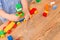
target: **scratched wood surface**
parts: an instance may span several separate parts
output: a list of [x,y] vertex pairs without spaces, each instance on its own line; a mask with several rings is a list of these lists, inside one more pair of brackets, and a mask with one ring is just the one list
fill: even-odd
[[[36,7],[38,10],[38,14],[34,14],[32,18],[28,21],[27,22],[23,22],[15,29],[13,29],[11,34],[9,35],[13,35],[11,36],[15,39],[14,40],[17,38],[20,38],[20,40],[60,40],[60,2],[59,4],[60,0],[55,0],[56,2],[57,7],[58,6],[56,10],[52,10],[51,7],[49,13],[47,17],[43,17],[42,14],[42,13],[44,10],[44,6],[45,4],[50,2],[52,0],[47,1],[49,0],[43,0],[39,3],[35,3],[31,4],[31,7]],[[8,34],[7,33],[6,37],[2,38],[0,38],[0,40],[7,40],[7,38]],[[32,1],[34,2],[35,0]],[[45,2],[46,1],[48,2]],[[5,24],[4,23],[4,25],[5,25]]]

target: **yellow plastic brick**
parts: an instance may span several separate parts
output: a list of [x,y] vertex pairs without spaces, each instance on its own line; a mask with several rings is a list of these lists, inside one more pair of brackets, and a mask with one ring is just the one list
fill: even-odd
[[20,25],[20,22],[17,22],[17,25]]
[[5,37],[5,35],[1,35],[1,38]]
[[9,25],[8,24],[4,30],[4,32],[8,32],[7,31],[12,29],[15,23],[16,22],[11,22]]
[[33,12],[36,14],[39,12],[37,11]]
[[25,18],[24,21],[25,22],[26,22]]
[[48,13],[48,11],[46,9],[44,12]]

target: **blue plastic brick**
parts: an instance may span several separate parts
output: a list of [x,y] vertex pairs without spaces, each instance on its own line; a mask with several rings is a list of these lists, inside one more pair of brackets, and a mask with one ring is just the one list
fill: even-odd
[[52,9],[55,10],[57,7],[57,5],[54,5]]
[[18,21],[20,22],[24,21],[25,18],[22,18]]
[[9,40],[13,40],[13,37],[11,35],[7,37],[8,39]]

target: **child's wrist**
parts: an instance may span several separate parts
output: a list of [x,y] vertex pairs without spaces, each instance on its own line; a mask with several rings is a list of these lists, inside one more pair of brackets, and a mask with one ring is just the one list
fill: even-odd
[[10,14],[6,14],[5,17],[7,20],[10,16]]
[[27,9],[23,9],[24,12],[29,12],[29,10]]

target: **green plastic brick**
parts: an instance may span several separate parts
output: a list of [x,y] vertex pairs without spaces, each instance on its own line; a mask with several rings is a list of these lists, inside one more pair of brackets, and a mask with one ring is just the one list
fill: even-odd
[[17,13],[16,16],[19,16]]
[[41,0],[36,0],[37,3],[41,2]]
[[16,8],[18,9],[23,7],[22,6],[21,4],[16,4]]
[[0,36],[5,34],[6,33],[2,30],[0,30]]

